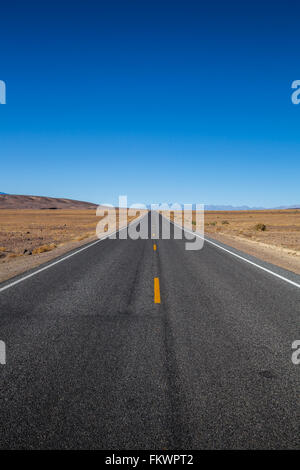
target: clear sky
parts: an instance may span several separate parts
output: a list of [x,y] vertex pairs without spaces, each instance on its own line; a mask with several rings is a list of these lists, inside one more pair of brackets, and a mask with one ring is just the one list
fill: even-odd
[[0,54],[0,78],[7,84],[7,105],[0,105],[0,142],[1,174],[0,191],[18,194],[30,194],[72,198],[100,203],[107,202],[115,203],[119,194],[127,194],[131,203],[169,202],[271,206],[300,203],[300,106],[291,103],[291,82],[300,78],[300,6],[294,1],[167,1],[161,0],[58,1],[47,1],[5,2],[1,3]]

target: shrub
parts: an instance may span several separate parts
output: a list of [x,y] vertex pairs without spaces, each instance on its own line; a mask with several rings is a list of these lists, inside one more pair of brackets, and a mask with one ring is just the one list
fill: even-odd
[[18,257],[23,255],[19,253],[10,253],[8,256],[8,258],[17,258]]
[[54,243],[52,243],[48,245],[43,245],[39,247],[34,249],[32,252],[34,254],[39,254],[45,252],[47,252],[52,250],[57,247],[56,246]]
[[90,236],[89,235],[88,233],[86,234],[85,234],[81,236],[75,238],[74,240],[79,241],[81,241]]
[[266,231],[267,228],[265,224],[259,223],[254,226],[254,227],[256,231]]
[[223,220],[222,222],[223,226],[224,224],[228,224],[230,223],[226,220]]

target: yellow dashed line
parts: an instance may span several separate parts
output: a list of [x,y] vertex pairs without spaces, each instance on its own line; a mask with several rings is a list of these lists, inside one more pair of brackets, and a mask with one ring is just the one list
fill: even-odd
[[153,250],[156,251],[157,249],[157,245],[155,244],[153,244]]
[[161,303],[160,294],[160,290],[159,279],[160,278],[156,277],[154,279],[154,303]]

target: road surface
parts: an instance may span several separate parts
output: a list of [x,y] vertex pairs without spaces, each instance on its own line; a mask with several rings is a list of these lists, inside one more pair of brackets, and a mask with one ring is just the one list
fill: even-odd
[[[0,447],[7,449],[150,449],[299,448],[299,366],[292,364],[292,342],[299,338],[300,289],[293,285],[207,242],[201,251],[185,251],[185,240],[160,240],[158,225],[149,223],[149,240],[103,240],[44,270],[13,285],[8,281],[0,286],[0,339],[6,343],[7,363],[0,366]],[[246,257],[299,284],[300,277],[250,257]]]

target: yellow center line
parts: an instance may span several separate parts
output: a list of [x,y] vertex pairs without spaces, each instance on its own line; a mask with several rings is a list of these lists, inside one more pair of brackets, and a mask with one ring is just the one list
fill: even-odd
[[156,251],[157,249],[157,245],[155,244],[153,244],[153,250]]
[[159,278],[157,277],[155,277],[154,280],[154,303],[161,303],[160,292]]

